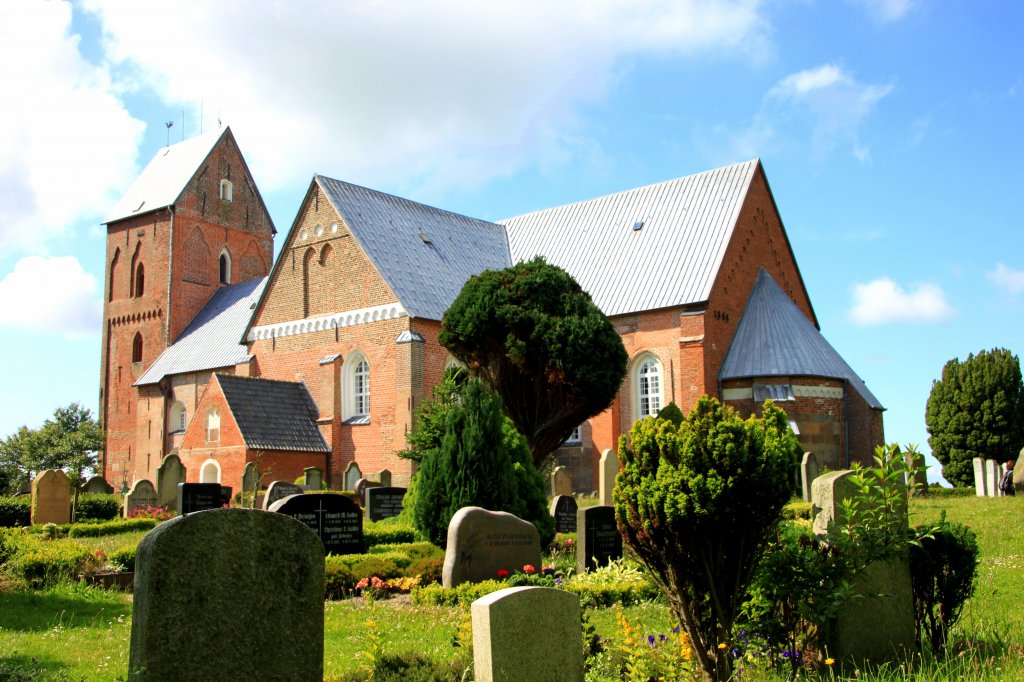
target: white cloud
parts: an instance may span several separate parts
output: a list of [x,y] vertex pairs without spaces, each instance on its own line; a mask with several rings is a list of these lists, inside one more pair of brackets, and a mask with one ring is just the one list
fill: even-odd
[[846,314],[850,320],[859,326],[869,326],[897,322],[935,322],[952,318],[955,313],[940,287],[930,284],[918,284],[909,291],[905,290],[891,279],[883,277],[867,283],[856,283],[853,289],[853,304]]
[[987,273],[986,278],[995,285],[1012,295],[1016,295],[1024,292],[1024,270],[1014,270],[1010,268],[1000,261],[992,272]]
[[72,337],[95,334],[100,328],[102,306],[97,296],[98,285],[95,277],[85,272],[80,262],[74,256],[54,257],[28,256],[17,262],[13,270],[0,281],[0,326],[46,332],[57,332]]
[[556,162],[580,147],[580,106],[604,98],[631,57],[648,54],[679,56],[713,53],[755,59],[769,49],[767,21],[760,14],[760,0],[657,0],[480,2],[476,0],[437,0],[395,5],[365,0],[347,2],[253,3],[243,0],[162,3],[86,0],[102,26],[107,54],[118,66],[169,103],[204,106],[207,130],[219,116],[236,131],[258,180],[269,192],[307,179],[316,171],[365,183],[387,182],[393,187],[475,184],[511,173],[526,164]]
[[918,0],[852,0],[866,9],[871,17],[877,21],[884,23],[889,23],[901,20],[918,4]]
[[88,63],[79,52],[79,37],[70,34],[72,4],[61,2],[0,3],[0,84],[6,97],[0,111],[0,128],[7,132],[0,139],[0,249],[45,252],[47,241],[64,232],[80,219],[99,220],[134,174],[137,148],[144,125],[127,112],[106,68]]

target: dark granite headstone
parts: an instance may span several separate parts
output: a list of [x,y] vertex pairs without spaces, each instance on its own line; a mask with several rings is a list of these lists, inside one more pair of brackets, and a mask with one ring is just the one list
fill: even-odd
[[269,511],[270,506],[279,500],[292,495],[303,494],[305,490],[302,486],[284,481],[274,481],[268,487],[262,508]]
[[363,536],[361,509],[355,502],[343,495],[327,493],[307,493],[299,495],[293,495],[277,501],[268,510],[288,515],[304,523],[315,531],[321,539],[326,553],[341,554],[361,553],[365,551]]
[[577,530],[577,519],[578,505],[574,497],[567,495],[559,495],[552,500],[551,509],[551,513],[555,522],[555,533],[575,533]]
[[610,560],[622,558],[622,539],[616,525],[614,507],[608,506],[594,506],[577,510],[577,573],[583,573],[590,569],[607,565]]
[[369,520],[376,521],[386,518],[397,516],[403,511],[402,503],[407,489],[402,487],[375,487],[366,489],[365,493],[367,498],[366,515]]
[[219,508],[223,506],[222,495],[222,486],[217,483],[179,483],[177,495],[177,513],[181,515],[206,510]]

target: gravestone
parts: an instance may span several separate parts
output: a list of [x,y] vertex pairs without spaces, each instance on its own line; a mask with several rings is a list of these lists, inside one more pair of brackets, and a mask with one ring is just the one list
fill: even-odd
[[366,508],[366,491],[371,488],[381,487],[381,483],[362,478],[356,482],[356,483],[353,489],[356,495],[357,500],[362,507]]
[[563,466],[556,466],[551,473],[551,483],[552,497],[564,495],[572,495],[572,481],[571,476],[567,468]]
[[976,493],[976,497],[984,497],[988,496],[986,477],[985,461],[981,458],[973,458],[972,460]]
[[532,524],[506,512],[494,512],[473,506],[460,509],[452,518],[448,526],[447,543],[442,576],[443,587],[453,587],[464,582],[479,582],[483,580],[497,578],[499,570],[507,570],[510,574],[530,564],[539,571],[541,567],[541,551],[538,531]]
[[1013,478],[1014,485],[1016,494],[1020,494],[1024,493],[1024,448],[1022,448],[1015,463]]
[[31,494],[32,486],[32,482],[28,480],[22,480],[19,484],[15,495],[22,495]]
[[304,484],[308,490],[318,491],[322,489],[323,479],[323,474],[322,470],[316,467],[309,467],[304,469]]
[[927,474],[925,457],[923,453],[913,453],[909,451],[904,454],[906,467],[909,472],[913,472],[912,479],[907,482],[915,485],[914,494],[922,494],[927,492],[928,488]]
[[169,508],[178,508],[178,486],[186,481],[186,469],[177,454],[169,454],[163,458],[161,465],[157,468],[156,485],[159,505]]
[[123,510],[123,514],[125,518],[130,518],[133,511],[143,507],[154,507],[159,506],[159,500],[157,492],[155,488],[151,482],[145,479],[141,479],[134,482],[129,492],[124,495]]
[[583,647],[579,596],[566,591],[550,588],[521,586],[499,590],[473,602],[471,607],[474,663],[474,678],[477,682],[534,681],[582,682],[584,675]]
[[801,464],[801,472],[802,494],[804,502],[811,502],[811,487],[814,480],[820,475],[822,467],[816,455],[812,452],[805,452]]
[[365,510],[367,519],[374,521],[397,516],[403,511],[403,500],[407,489],[402,487],[374,487],[366,489],[366,503]]
[[242,480],[242,493],[254,493],[258,490],[261,477],[257,464],[254,462],[248,462],[244,468]]
[[986,473],[986,483],[988,496],[997,497],[1002,495],[998,485],[1003,471],[1003,464],[993,459],[989,459],[985,461]]
[[30,518],[32,526],[49,523],[66,524],[70,522],[71,508],[71,483],[66,474],[61,470],[48,469],[41,472],[32,480]]
[[310,529],[288,517],[249,509],[216,509],[182,516],[163,523],[144,537],[137,551],[130,647],[129,679],[168,680],[319,680],[323,679],[324,641],[324,555],[322,545]]
[[599,489],[598,494],[599,505],[604,506],[609,506],[613,505],[612,493],[615,483],[615,479],[619,469],[619,463],[615,451],[610,449],[606,449],[601,456],[599,464]]
[[79,490],[83,493],[113,494],[114,488],[107,482],[103,476],[99,475],[91,476]]
[[346,496],[328,493],[306,493],[290,496],[277,501],[269,507],[269,511],[287,515],[309,526],[320,537],[326,554],[352,554],[365,552],[362,523],[362,514],[358,505]]
[[[890,660],[901,659],[914,650],[916,642],[909,560],[905,557],[873,562],[851,581],[851,587],[860,598],[850,600],[840,607],[836,618],[829,652],[838,660],[854,659],[858,664],[865,661],[877,663]],[[837,471],[821,475],[812,486],[813,500],[814,532],[827,542],[828,520],[841,524],[845,522],[843,500],[856,492],[848,471]],[[907,524],[904,508],[903,527]]]
[[363,477],[361,470],[355,461],[349,463],[344,473],[344,490],[354,491],[356,483]]
[[609,506],[593,506],[579,509],[577,515],[577,572],[581,574],[593,568],[607,565],[611,560],[621,558],[623,551],[622,539],[616,524],[614,508]]
[[555,533],[575,533],[577,529],[577,521],[578,505],[574,497],[566,495],[559,495],[552,500],[551,509],[551,513],[555,522]]
[[375,479],[380,483],[382,487],[392,487],[392,472],[386,469],[384,469],[377,473]]
[[[222,486],[217,483],[179,483],[178,488],[176,512],[180,515],[220,508],[223,504],[222,497]],[[230,499],[230,492],[227,497]]]
[[283,481],[274,481],[269,486],[265,495],[262,508],[269,511],[270,506],[279,500],[292,495],[303,494],[304,488],[296,484]]

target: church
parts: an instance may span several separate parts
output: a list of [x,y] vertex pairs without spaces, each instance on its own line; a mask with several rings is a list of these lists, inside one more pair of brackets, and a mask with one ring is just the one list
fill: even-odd
[[330,488],[344,488],[344,472],[354,462],[368,478],[387,469],[395,486],[408,483],[413,463],[397,456],[414,424],[414,412],[456,360],[437,341],[442,316],[470,276],[540,255],[569,272],[593,298],[621,336],[629,357],[628,373],[610,409],[586,421],[557,452],[558,462],[569,469],[577,492],[597,489],[597,460],[638,420],[674,401],[686,414],[702,394],[710,394],[747,416],[769,397],[786,411],[803,447],[832,469],[869,461],[875,446],[884,443],[882,405],[821,332],[761,162],[754,160],[491,223],[316,174],[274,260],[275,227],[230,128],[161,149],[106,217],[106,266],[99,413],[106,439],[101,472],[116,487],[155,477],[157,468],[169,453],[181,457],[189,481],[218,482],[239,491],[246,464],[254,463],[265,481],[297,479],[309,466],[321,469]]

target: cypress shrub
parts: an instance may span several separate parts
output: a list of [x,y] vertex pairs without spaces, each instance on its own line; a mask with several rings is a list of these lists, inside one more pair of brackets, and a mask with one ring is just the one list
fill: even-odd
[[976,534],[967,526],[947,523],[943,517],[937,529],[921,538],[920,543],[910,545],[910,564],[912,581],[915,624],[919,641],[924,634],[937,658],[943,655],[949,631],[959,619],[964,604],[975,592],[979,551]]

